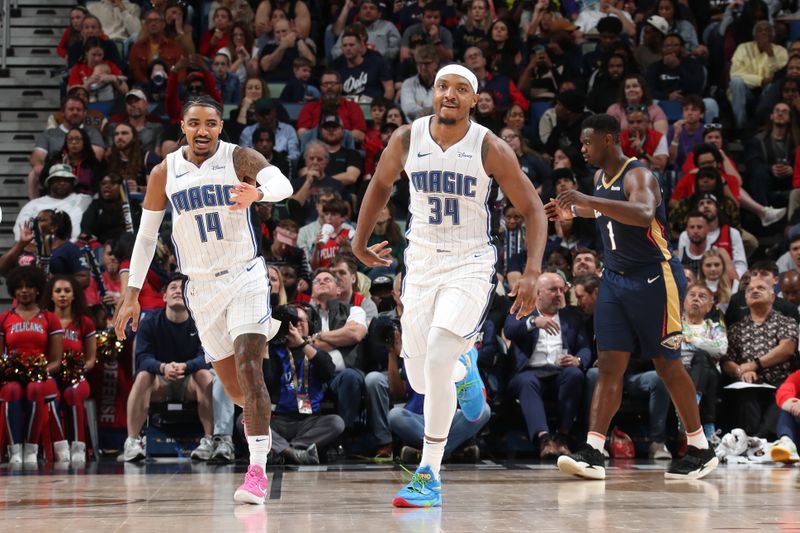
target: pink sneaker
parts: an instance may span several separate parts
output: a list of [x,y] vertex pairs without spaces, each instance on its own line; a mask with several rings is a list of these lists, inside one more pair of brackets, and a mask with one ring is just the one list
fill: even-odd
[[269,484],[263,469],[257,465],[250,465],[244,479],[244,483],[235,491],[234,500],[239,503],[246,503],[258,505],[263,505],[264,503]]

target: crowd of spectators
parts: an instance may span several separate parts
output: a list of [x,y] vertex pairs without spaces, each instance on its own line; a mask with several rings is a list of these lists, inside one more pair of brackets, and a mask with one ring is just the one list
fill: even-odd
[[[186,3],[180,0],[98,0],[74,7],[57,49],[65,68],[62,104],[36,140],[27,181],[29,197],[14,226],[15,243],[0,259],[15,306],[0,316],[0,346],[3,352],[0,399],[11,407],[9,461],[31,462],[49,420],[58,458],[85,459],[83,413],[67,435],[57,420],[91,391],[53,379],[74,351],[85,358],[83,373],[95,366],[95,330],[103,332],[124,287],[141,203],[151,168],[181,145],[180,110],[187,98],[207,94],[225,106],[223,140],[254,148],[293,180],[294,194],[284,202],[252,208],[262,253],[269,266],[274,309],[290,326],[271,346],[264,373],[275,407],[271,461],[311,464],[324,460],[326,450],[412,461],[420,451],[422,398],[405,383],[398,324],[408,199],[408,177],[401,175],[368,243],[390,241],[393,266],[364,270],[349,251],[362,197],[391,134],[400,126],[432,112],[433,80],[438,67],[461,62],[476,74],[480,85],[472,118],[509,144],[528,178],[545,200],[569,188],[592,194],[594,172],[580,156],[581,123],[593,113],[608,113],[621,121],[623,153],[646,164],[660,181],[674,248],[691,282],[685,303],[683,359],[696,384],[706,433],[739,426],[752,435],[793,439],[799,413],[794,385],[780,386],[797,366],[800,286],[800,47],[790,3],[768,0],[512,1],[238,0]],[[498,251],[497,293],[475,348],[491,407],[475,424],[456,417],[446,454],[474,459],[488,441],[494,454],[514,451],[504,435],[516,432],[530,451],[548,458],[567,451],[583,430],[596,375],[593,315],[604,254],[590,219],[551,223],[535,312],[517,321],[506,313],[526,258],[524,222],[516,208],[495,188],[487,201]],[[236,411],[203,359],[193,323],[182,302],[167,223],[140,298],[145,317],[133,350],[136,370],[127,404],[126,461],[145,455],[140,434],[150,400],[195,400],[204,435],[193,458],[233,460]],[[664,459],[680,452],[681,431],[674,422],[666,390],[644,354],[636,354],[625,377],[625,393],[648,420],[637,429],[651,458]],[[45,370],[14,375],[15,361],[31,357]],[[73,304],[59,299],[68,284]]]

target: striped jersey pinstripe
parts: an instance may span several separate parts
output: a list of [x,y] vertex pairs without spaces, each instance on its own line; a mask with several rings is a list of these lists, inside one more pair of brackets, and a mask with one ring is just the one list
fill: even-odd
[[481,155],[482,144],[488,129],[471,121],[464,137],[444,151],[434,140],[430,131],[431,116],[417,118],[412,124],[409,150],[404,167],[409,179],[411,220],[407,234],[409,244],[448,251],[471,250],[491,245],[490,218],[488,203],[492,180],[485,172]]
[[191,278],[195,276],[205,277],[234,265],[247,263],[257,256],[258,241],[254,232],[249,209],[230,211],[229,207],[234,203],[230,198],[231,190],[239,181],[234,167],[233,156],[236,145],[220,141],[216,153],[198,167],[184,157],[185,146],[167,155],[167,171],[166,192],[172,208],[172,234],[179,270]]

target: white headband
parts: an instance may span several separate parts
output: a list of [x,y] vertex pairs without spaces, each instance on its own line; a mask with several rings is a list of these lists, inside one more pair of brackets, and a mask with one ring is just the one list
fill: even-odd
[[452,74],[460,76],[466,79],[472,87],[476,94],[478,91],[478,80],[474,73],[462,65],[456,64],[450,64],[441,68],[437,73],[434,82],[434,84],[442,77],[446,75]]

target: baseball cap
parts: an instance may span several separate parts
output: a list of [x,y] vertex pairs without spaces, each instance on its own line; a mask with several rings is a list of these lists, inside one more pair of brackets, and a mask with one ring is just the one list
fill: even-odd
[[371,285],[371,290],[384,289],[393,287],[394,280],[393,276],[387,274],[383,274],[376,277],[372,280]]
[[666,19],[658,15],[652,15],[646,19],[646,23],[654,28],[659,31],[662,35],[666,35],[669,31],[669,24]]
[[566,31],[570,32],[574,31],[578,28],[567,19],[562,17],[554,20],[551,24],[550,28],[552,32],[559,31]]
[[334,125],[341,126],[342,124],[341,120],[337,114],[327,114],[323,116],[320,121],[320,127],[324,127],[330,125]]
[[267,113],[275,109],[275,103],[271,98],[263,97],[258,99],[255,103],[255,112],[259,114]]
[[216,55],[222,55],[226,57],[230,61],[232,61],[232,56],[231,51],[226,47],[224,47],[219,49],[216,53]]
[[58,178],[70,178],[74,181],[78,179],[73,172],[71,166],[66,164],[58,164],[52,166],[49,171],[48,175],[45,181],[45,186],[47,186],[51,179]]
[[717,197],[713,193],[709,192],[704,192],[699,195],[697,199],[697,203],[698,203],[702,200],[711,200],[718,204],[719,203]]
[[205,79],[202,73],[197,71],[193,71],[195,72],[191,72],[186,76],[185,81],[187,83],[197,80],[204,81]]
[[138,99],[147,101],[147,98],[145,94],[141,89],[135,88],[130,90],[126,93],[125,97],[126,101],[129,97],[135,97]]

